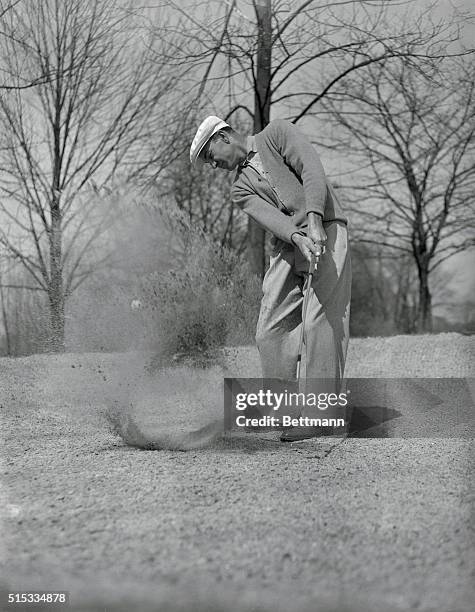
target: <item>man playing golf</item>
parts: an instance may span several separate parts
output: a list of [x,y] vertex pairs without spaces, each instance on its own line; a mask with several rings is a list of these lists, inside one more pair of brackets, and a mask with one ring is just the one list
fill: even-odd
[[[334,390],[338,393],[343,375],[348,342],[351,281],[351,267],[347,236],[347,220],[331,184],[327,181],[319,156],[310,141],[291,123],[284,120],[274,120],[259,133],[253,136],[239,134],[217,116],[209,116],[199,126],[190,149],[191,164],[209,163],[213,167],[236,172],[231,193],[232,201],[273,236],[270,264],[263,281],[263,294],[256,335],[256,340],[261,360],[263,377],[291,380],[296,376],[305,287],[308,291],[304,327],[307,378],[334,380]],[[280,438],[291,442],[318,434],[305,427],[292,429]],[[318,260],[318,267],[306,285],[305,281],[313,256]]]

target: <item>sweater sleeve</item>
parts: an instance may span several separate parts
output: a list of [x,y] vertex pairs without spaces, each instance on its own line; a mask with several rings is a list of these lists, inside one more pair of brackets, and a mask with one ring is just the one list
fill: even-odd
[[301,230],[292,222],[291,218],[266,201],[255,194],[242,188],[233,187],[232,196],[233,203],[241,209],[265,229],[284,241],[292,244],[292,234]]
[[323,167],[318,154],[314,147],[301,131],[290,122],[283,120],[274,120],[268,125],[269,135],[277,151],[281,155],[285,162],[295,173],[301,179],[305,195],[306,213],[314,212],[322,216],[324,215],[325,204],[327,192],[327,182]]

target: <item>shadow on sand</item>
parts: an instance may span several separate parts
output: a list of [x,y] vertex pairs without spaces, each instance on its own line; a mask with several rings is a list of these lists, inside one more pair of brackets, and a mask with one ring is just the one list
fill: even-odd
[[353,408],[348,429],[348,436],[358,438],[386,438],[393,437],[393,429],[391,421],[403,416],[401,412],[391,408],[374,406],[362,408],[357,407]]

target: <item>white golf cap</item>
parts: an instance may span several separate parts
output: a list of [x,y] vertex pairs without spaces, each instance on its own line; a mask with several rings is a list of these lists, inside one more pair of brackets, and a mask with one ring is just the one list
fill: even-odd
[[201,157],[199,157],[202,150],[212,136],[221,129],[227,127],[231,127],[225,121],[216,116],[208,116],[199,126],[196,133],[190,148],[190,161],[192,165],[200,165],[204,163]]

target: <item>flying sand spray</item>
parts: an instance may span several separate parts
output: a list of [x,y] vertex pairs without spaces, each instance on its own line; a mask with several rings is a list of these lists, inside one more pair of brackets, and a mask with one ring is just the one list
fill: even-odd
[[[223,419],[214,419],[205,425],[191,431],[180,431],[174,430],[163,433],[145,433],[136,420],[137,408],[144,402],[156,404],[157,397],[163,403],[164,391],[159,388],[153,389],[149,388],[151,382],[140,376],[133,386],[135,392],[128,391],[126,398],[117,399],[110,405],[106,415],[113,431],[129,446],[145,450],[175,450],[184,451],[203,448],[223,440],[224,436]],[[303,290],[304,296],[302,308],[302,324],[297,361],[296,380],[300,380],[306,316],[308,302],[314,275],[317,271],[318,259],[312,253],[308,273]],[[137,298],[131,302],[131,310],[139,310],[144,306]],[[217,387],[202,379],[201,384],[209,388]],[[190,389],[189,396],[196,400],[196,389]],[[216,398],[211,398],[211,402],[216,403]],[[182,377],[189,381],[190,377]]]

